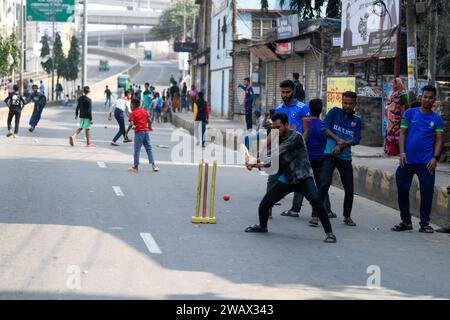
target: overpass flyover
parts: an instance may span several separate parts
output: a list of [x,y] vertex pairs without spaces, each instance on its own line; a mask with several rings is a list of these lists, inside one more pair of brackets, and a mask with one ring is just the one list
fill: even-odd
[[119,47],[122,45],[126,46],[132,43],[151,41],[155,40],[150,36],[150,32],[151,28],[142,28],[132,29],[128,28],[128,29],[105,31],[96,31],[88,33],[88,45],[93,46],[115,46]]
[[134,26],[154,26],[159,24],[160,12],[140,11],[122,10],[124,11],[114,10],[89,10],[88,15],[88,23],[91,24],[123,25]]
[[141,9],[146,9],[159,10],[161,11],[176,1],[168,0],[115,0],[89,0],[89,4],[109,5],[112,6],[131,7]]

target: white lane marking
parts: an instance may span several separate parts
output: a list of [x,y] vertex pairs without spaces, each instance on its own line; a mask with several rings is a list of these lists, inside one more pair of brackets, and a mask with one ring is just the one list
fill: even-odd
[[140,233],[140,235],[144,241],[150,253],[158,254],[162,254],[162,252],[159,247],[158,245],[150,233]]
[[124,197],[124,194],[119,186],[114,186],[112,187],[115,193],[118,197]]
[[105,162],[98,161],[97,163],[100,168],[107,168],[106,164],[105,163]]

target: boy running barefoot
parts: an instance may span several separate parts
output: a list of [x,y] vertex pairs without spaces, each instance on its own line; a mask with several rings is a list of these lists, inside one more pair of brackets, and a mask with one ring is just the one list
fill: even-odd
[[77,130],[73,135],[69,137],[69,142],[72,147],[75,143],[75,138],[80,134],[83,129],[85,130],[86,138],[86,147],[96,147],[96,145],[90,143],[90,127],[93,123],[92,118],[92,100],[87,96],[90,92],[89,86],[83,87],[83,94],[78,100],[76,111],[75,119],[78,119],[78,114],[80,117],[80,126]]

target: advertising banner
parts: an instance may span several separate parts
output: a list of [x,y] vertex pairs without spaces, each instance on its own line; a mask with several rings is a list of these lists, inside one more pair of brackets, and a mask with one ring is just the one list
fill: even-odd
[[347,91],[356,92],[356,77],[329,77],[327,80],[327,112],[333,108],[336,107],[342,108],[342,94]]
[[341,55],[342,59],[346,61],[359,60],[372,57],[377,58],[393,58],[397,55],[398,29],[400,18],[400,0],[386,0],[382,1],[364,0],[342,0],[342,32]]

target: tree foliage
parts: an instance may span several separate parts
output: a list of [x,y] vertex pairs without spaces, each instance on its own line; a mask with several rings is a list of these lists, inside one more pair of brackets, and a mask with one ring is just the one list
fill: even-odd
[[[289,5],[289,9],[300,15],[304,20],[319,18],[322,16],[322,9],[326,4],[326,16],[332,18],[340,18],[341,10],[341,0],[283,0],[279,0],[279,4],[283,7],[287,4]],[[268,0],[261,0],[261,6],[263,10],[268,8]]]
[[[21,50],[19,45],[18,40],[15,34],[13,34],[7,37],[0,37],[0,76],[7,76],[11,74],[13,70],[18,71],[20,65],[20,61],[21,57],[20,52]],[[9,59],[12,58],[13,62],[11,65]]]
[[68,55],[68,57],[66,58],[62,67],[63,72],[63,76],[66,80],[70,81],[74,81],[78,78],[80,59],[80,51],[79,44],[78,40],[76,36],[72,36],[71,41],[71,46]]
[[187,37],[193,38],[192,32],[194,24],[194,19],[198,14],[198,7],[195,3],[195,0],[183,0],[172,4],[164,10],[160,18],[159,26],[154,27],[151,31],[151,35],[157,40],[169,40],[171,39],[182,40],[183,36],[183,23],[184,11],[186,14],[186,25]]
[[63,50],[63,47],[60,34],[56,33],[53,47],[54,52],[53,53],[54,62],[55,69],[57,73],[58,82],[59,82],[59,78],[64,75],[64,62],[65,58]]
[[40,57],[42,60],[41,65],[44,70],[47,74],[51,73],[53,69],[53,61],[50,55],[49,39],[48,39],[47,35],[44,35],[41,39],[42,48],[41,49]]

